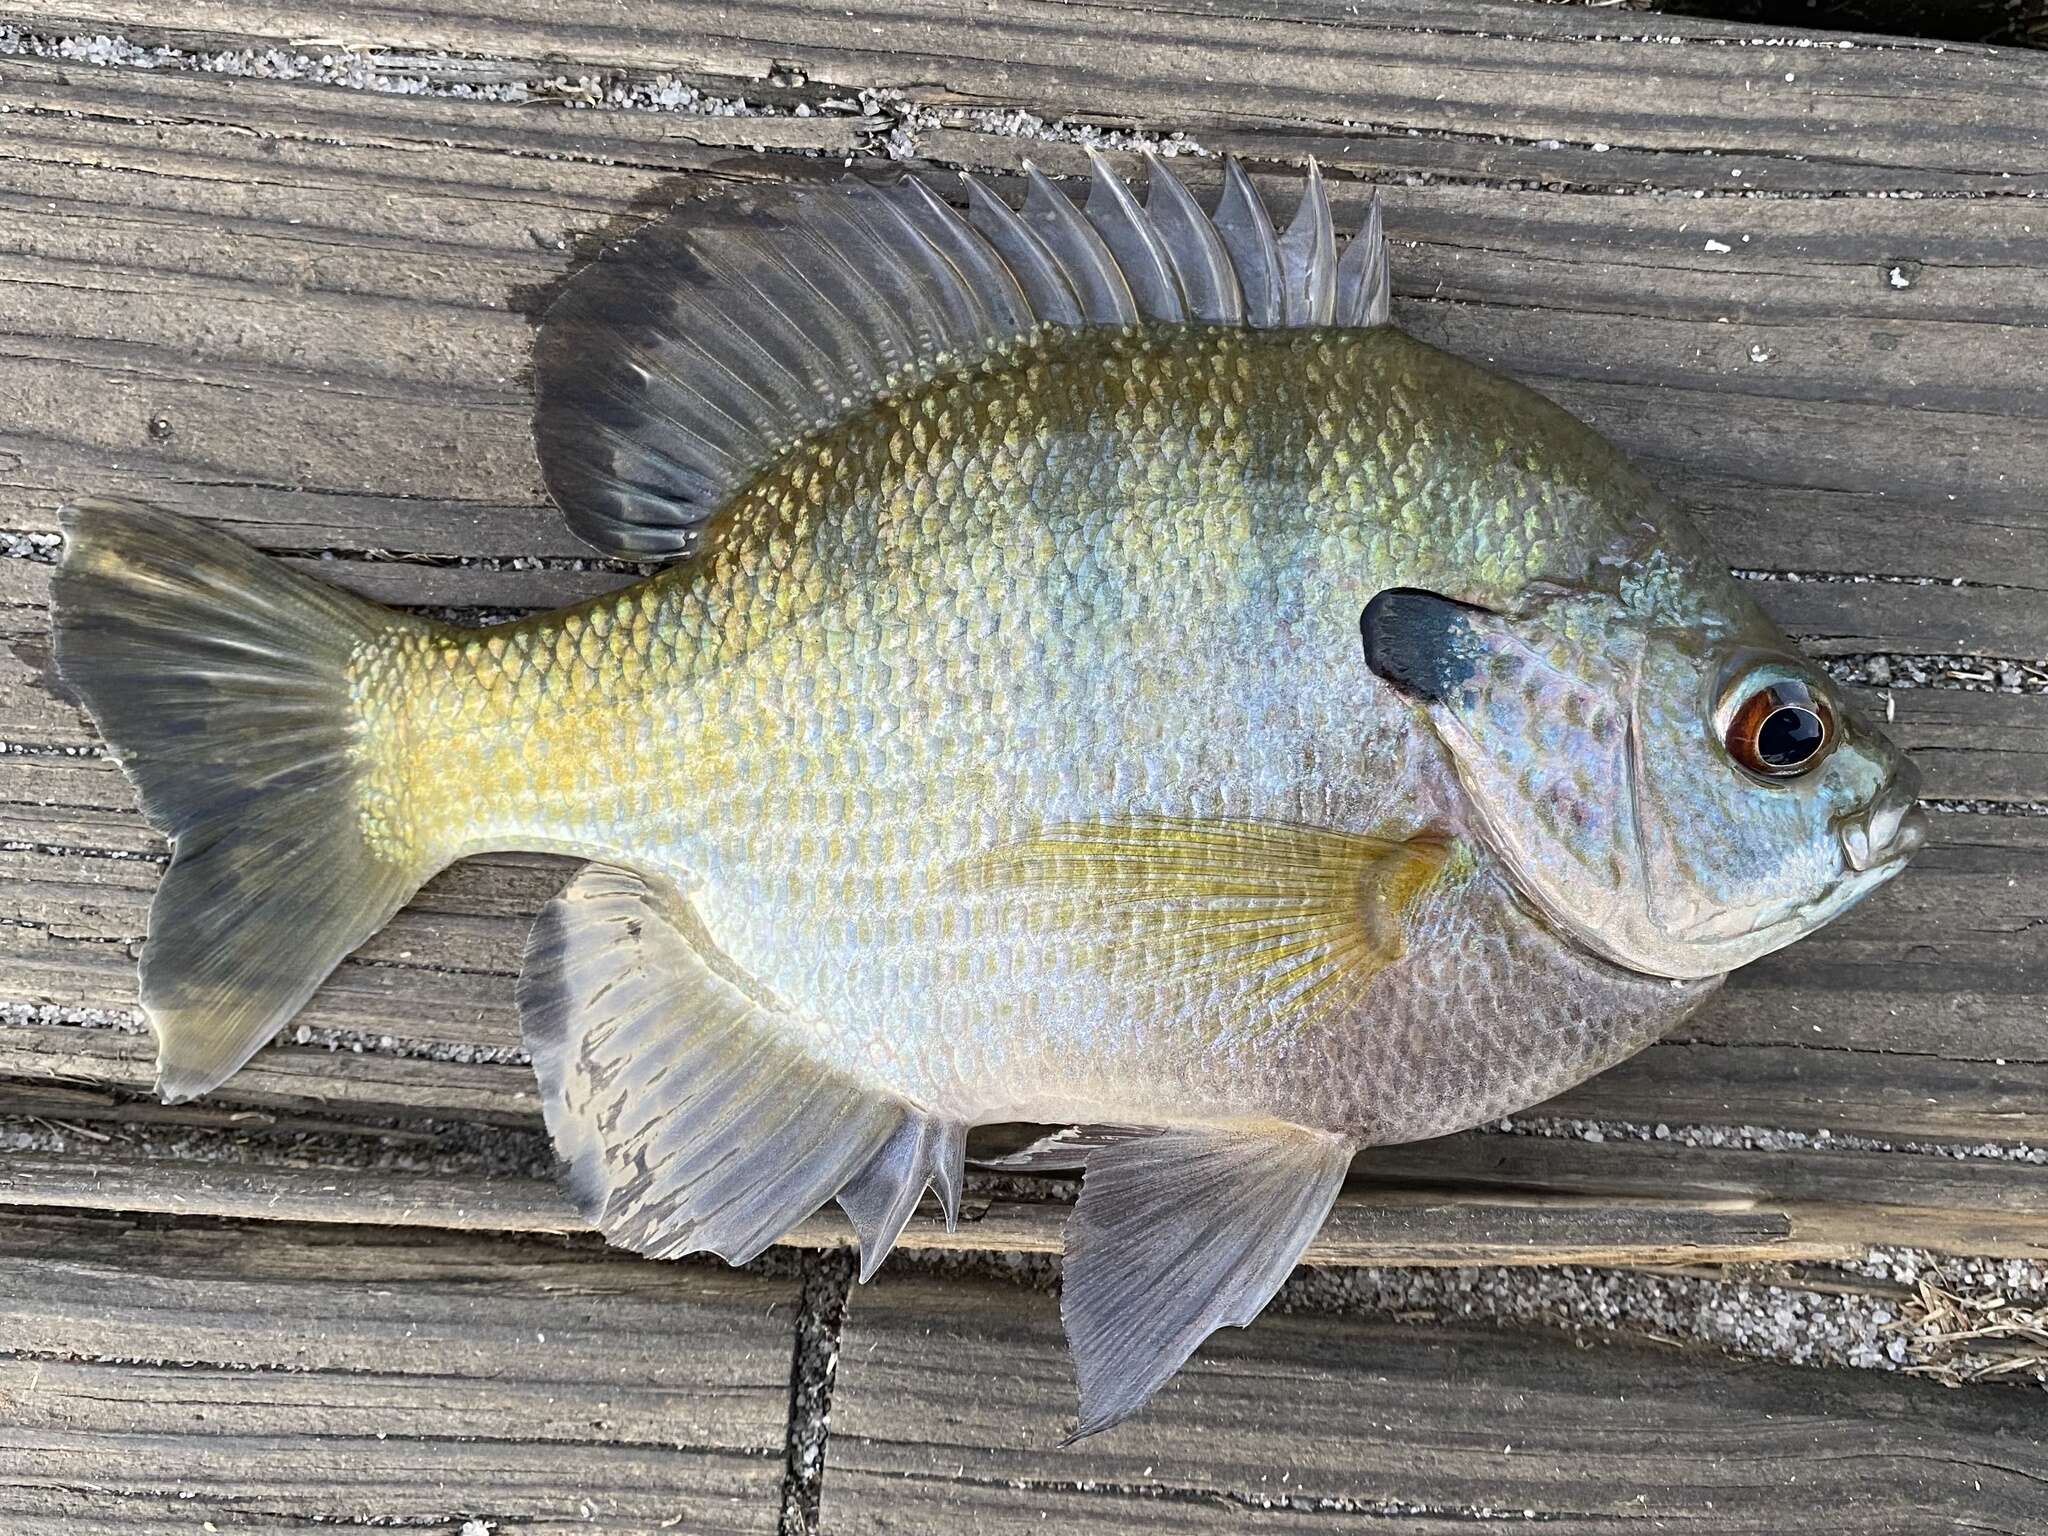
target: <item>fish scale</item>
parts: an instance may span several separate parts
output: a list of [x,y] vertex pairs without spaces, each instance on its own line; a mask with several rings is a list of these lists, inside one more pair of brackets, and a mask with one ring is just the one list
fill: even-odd
[[1031,169],[1021,212],[972,183],[967,220],[915,180],[689,208],[579,274],[545,318],[537,365],[539,462],[572,527],[611,556],[675,562],[622,592],[494,630],[465,631],[375,609],[152,508],[98,503],[71,509],[55,595],[58,656],[176,851],[153,908],[140,989],[171,1098],[213,1088],[291,1016],[330,968],[448,861],[492,849],[551,849],[592,861],[536,918],[517,989],[522,1030],[576,1206],[613,1241],[660,1258],[705,1250],[744,1261],[831,1199],[852,1219],[868,1278],[930,1187],[955,1219],[969,1128],[1017,1119],[1077,1127],[1021,1154],[1024,1165],[1086,1168],[1068,1226],[1063,1304],[1088,1433],[1131,1413],[1214,1327],[1250,1321],[1308,1242],[1359,1147],[1440,1134],[1520,1109],[1628,1055],[1685,1016],[1734,968],[1817,927],[1896,874],[1922,837],[1912,767],[1793,649],[1613,447],[1544,399],[1394,329],[1377,207],[1341,256],[1318,171],[1283,237],[1234,162],[1213,219],[1161,166],[1144,205],[1102,164],[1084,209]]

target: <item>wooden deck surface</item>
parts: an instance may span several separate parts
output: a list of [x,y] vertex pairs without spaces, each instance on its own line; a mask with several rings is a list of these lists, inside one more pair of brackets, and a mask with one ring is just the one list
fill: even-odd
[[841,1350],[823,1528],[846,1533],[1073,1533],[1373,1530],[1430,1533],[1488,1521],[1523,1522],[1568,1535],[1667,1530],[1844,1536],[2039,1526],[2047,1458],[2038,1399],[2013,1393],[1978,1401],[1927,1383],[1701,1359],[1650,1343],[1583,1349],[1562,1338],[1449,1323],[1364,1322],[1269,1314],[1252,1332],[1218,1335],[1177,1384],[1171,1409],[1096,1440],[1060,1449],[1072,1412],[1054,1301],[950,1280],[889,1286],[850,1311]]
[[[1832,929],[1748,970],[1679,1035],[1540,1111],[1553,1135],[1478,1133],[1368,1156],[1311,1258],[1324,1264],[1796,1264],[1901,1244],[1974,1255],[2048,1257],[2048,1165],[1928,1150],[2048,1144],[2048,54],[1804,36],[1585,8],[1464,3],[752,5],[455,0],[344,8],[276,0],[84,0],[41,9],[1,3],[0,153],[0,841],[0,1126],[0,1531],[276,1530],[399,1519],[433,1529],[752,1530],[812,1518],[819,1476],[786,1442],[792,1376],[839,1352],[820,1508],[826,1530],[1303,1528],[1338,1514],[1391,1531],[1527,1508],[1571,1531],[2040,1530],[2048,1515],[2040,1397],[1483,1329],[1285,1318],[1217,1343],[1140,1425],[1058,1453],[1067,1382],[1043,1300],[980,1282],[886,1276],[826,1327],[789,1259],[774,1277],[644,1264],[598,1251],[545,1178],[531,1073],[518,1057],[511,987],[526,923],[568,867],[545,858],[486,858],[449,871],[333,978],[288,1038],[201,1105],[155,1106],[148,1038],[129,1027],[135,951],[164,854],[85,719],[47,675],[47,594],[56,506],[83,493],[139,494],[211,519],[377,599],[485,615],[558,604],[629,579],[586,555],[544,502],[527,429],[532,316],[592,240],[717,186],[909,157],[935,168],[1080,170],[1077,124],[1244,155],[1277,196],[1313,153],[1345,220],[1373,184],[1386,199],[1399,323],[1529,381],[1606,430],[1682,500],[1785,625],[1856,678],[1926,769],[1936,832],[1909,875]],[[1007,1186],[976,1197],[958,1238],[920,1220],[908,1244],[1020,1252],[1057,1248],[1059,1192]],[[342,44],[376,49],[405,94],[297,78]],[[33,56],[41,41],[106,35],[170,49],[150,66]],[[754,115],[657,109],[667,77]],[[795,1237],[815,1249],[847,1237],[822,1216]]]

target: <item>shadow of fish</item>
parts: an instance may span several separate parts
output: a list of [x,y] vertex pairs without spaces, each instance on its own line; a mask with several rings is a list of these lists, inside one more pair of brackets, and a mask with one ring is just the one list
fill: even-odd
[[1726,972],[1817,927],[1896,873],[1922,836],[1913,769],[1742,594],[1668,505],[1604,440],[1540,397],[1393,328],[1378,203],[1341,254],[1318,173],[1284,232],[1234,162],[1212,213],[1156,163],[1144,204],[1100,161],[1083,206],[1031,171],[1018,209],[970,181],[966,217],[914,178],[678,211],[580,274],[543,325],[536,434],[549,488],[579,535],[611,555],[673,562],[650,580],[563,612],[474,632],[398,615],[313,582],[171,514],[128,503],[73,506],[54,594],[59,659],[176,851],[153,908],[140,976],[168,1099],[206,1093],[239,1067],[434,870],[485,849],[556,849],[593,860],[536,922],[518,994],[523,1027],[577,1205],[614,1241],[649,1254],[748,1257],[836,1197],[873,1273],[928,1186],[954,1219],[969,1126],[1019,1120],[1092,1127],[1022,1154],[1022,1166],[1086,1166],[1068,1228],[1063,1301],[1087,1434],[1131,1414],[1215,1327],[1251,1321],[1321,1224],[1357,1147],[1450,1132],[1538,1101],[1640,1048],[1694,1008]]

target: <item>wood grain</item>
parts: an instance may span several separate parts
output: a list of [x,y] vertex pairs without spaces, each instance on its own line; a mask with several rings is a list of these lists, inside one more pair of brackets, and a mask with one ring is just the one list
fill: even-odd
[[[1728,99],[1727,85],[1762,87],[1782,53],[1751,57],[1712,44],[1772,39],[1763,29],[1701,21],[1435,0],[1422,3],[1263,0],[1214,13],[1157,1],[1073,7],[1031,0],[992,12],[950,0],[906,0],[858,12],[788,0],[735,10],[704,0],[654,0],[623,14],[597,0],[446,0],[355,7],[341,17],[306,0],[123,0],[116,12],[126,24],[172,35],[314,37],[363,46],[433,47],[502,59],[571,59],[599,65],[759,80],[792,73],[835,88],[895,87],[940,101],[1029,99],[1040,111],[1163,120],[1162,126],[1388,122],[1477,137],[1593,139],[1568,127],[1608,126],[1609,144],[1681,151],[1705,145],[1770,152],[1790,138],[1840,137],[1836,159],[1891,171],[1976,169],[1979,176],[2044,169],[2039,73],[2027,55],[1927,46],[1806,55],[1805,89],[1745,93],[1757,100]],[[1910,89],[1939,97],[1949,113],[1930,122],[1881,110],[1885,92]],[[1399,116],[1374,109],[1397,103],[1409,109]]]
[[[591,110],[5,57],[0,71],[0,532],[47,535],[62,500],[104,492],[163,500],[374,598],[477,615],[559,604],[628,580],[578,546],[543,501],[527,428],[532,317],[589,247],[677,200],[907,150],[935,169],[1083,171],[1076,143],[988,131],[1002,113],[1164,134],[1246,158],[1283,208],[1313,154],[1351,220],[1371,185],[1387,199],[1401,324],[1525,379],[1609,432],[1688,508],[1765,604],[1816,651],[2048,659],[2047,60],[1970,48],[1779,46],[1753,29],[1571,8],[1396,0],[1120,4],[653,0],[415,0],[334,7],[295,0],[82,0],[9,13],[42,35],[115,34],[201,49],[389,45],[431,86],[672,75],[769,116]],[[509,1000],[525,924],[565,875],[560,860],[501,856],[451,869],[324,988],[304,1020],[345,1045],[279,1044],[203,1104],[155,1105],[147,1036],[29,1015],[0,1017],[0,1124],[22,1149],[0,1154],[0,1528],[27,1536],[372,1528],[762,1531],[781,1508],[796,1282],[604,1252],[537,1169],[538,1111]],[[2032,1397],[1469,1328],[1279,1316],[1215,1341],[1141,1422],[1063,1453],[1072,1386],[1047,1297],[894,1273],[852,1297],[824,1484],[826,1531],[1436,1530],[1501,1517],[1573,1532],[2037,1531],[2048,1516],[2041,1420]],[[1911,876],[1839,926],[1745,973],[1686,1031],[1547,1111],[1648,1125],[1757,1126],[1769,1148],[1475,1133],[1364,1158],[1312,1256],[1321,1263],[1718,1263],[1838,1257],[1883,1242],[2016,1257],[2048,1254],[2048,1168],[1906,1150],[1903,1145],[2048,1138],[2048,820],[1949,814]],[[0,558],[0,1001],[124,1015],[161,848],[80,712],[48,678],[47,558]],[[1918,689],[1864,696],[1925,766],[1931,796],[2019,808],[2048,800],[2048,696]],[[958,1235],[921,1215],[906,1247],[1052,1251],[1068,1191],[1028,1182],[978,1186]],[[1869,1142],[1776,1146],[1771,1133],[1826,1128]],[[791,1240],[844,1244],[829,1214]]]
[[[1308,1254],[1307,1262],[1327,1264],[1410,1263],[1736,1262],[1840,1257],[1820,1236],[1800,1234],[1788,1214],[1742,1201],[1528,1199],[1524,1197],[1423,1194],[1386,1188],[1348,1191]],[[24,1209],[155,1210],[185,1215],[521,1232],[579,1232],[587,1229],[551,1183],[533,1179],[480,1179],[245,1164],[228,1166],[109,1155],[40,1156],[16,1152],[0,1163],[0,1204]],[[977,1195],[963,1202],[960,1231],[950,1232],[930,1209],[904,1233],[903,1251],[1058,1252],[1067,1207],[1060,1202]],[[810,1218],[784,1240],[807,1247],[849,1247],[852,1232],[835,1209]],[[2048,1251],[2048,1224],[2033,1233],[2035,1251]],[[1901,1211],[1900,1231],[1912,1228],[1912,1217]],[[1953,1233],[1953,1222],[1943,1222],[1934,1235]]]
[[[1880,1231],[1884,1244],[1997,1257],[2048,1258],[2048,1170],[2033,1164],[1839,1148],[1768,1150],[1695,1146],[1672,1141],[1602,1143],[1478,1132],[1364,1154],[1305,1261],[1322,1265],[1663,1264],[1822,1261],[1860,1256]],[[119,1101],[95,1107],[89,1090],[15,1084],[3,1102],[22,1123],[63,1126],[92,1146],[59,1153],[14,1150],[0,1158],[0,1208],[105,1211],[467,1231],[562,1234],[587,1230],[552,1179],[445,1158],[436,1172],[393,1170],[384,1158],[308,1163],[290,1140],[307,1126],[216,1109],[213,1128],[237,1139],[201,1160],[175,1136],[198,1112]],[[904,1252],[1058,1252],[1072,1188],[1059,1182],[1011,1181],[994,1189],[971,1188],[952,1232],[929,1202],[902,1234]],[[784,1240],[799,1247],[847,1248],[854,1236],[835,1208],[799,1224]],[[440,1147],[430,1132],[398,1143],[415,1161]],[[378,1132],[362,1125],[356,1131],[374,1148]]]
[[472,1517],[523,1530],[771,1532],[778,1513],[796,1285],[712,1266],[644,1264],[583,1244],[285,1226],[153,1225],[114,1218],[51,1216],[0,1222],[0,1522],[9,1532],[120,1533],[220,1530],[417,1525],[448,1531]]
[[[899,130],[928,162],[1010,174],[1028,152],[1058,174],[1084,168],[1077,145],[991,134],[970,108],[1191,135],[1206,149],[1243,153],[1283,201],[1307,154],[1327,165],[1347,217],[1373,182],[1387,198],[1401,323],[1527,379],[1607,429],[1695,512],[1729,561],[1745,570],[1890,578],[1759,581],[1758,595],[1819,650],[2048,656],[2048,356],[2038,191],[2048,180],[2040,61],[1971,49],[1773,48],[1754,30],[1631,17],[1632,42],[1592,11],[1459,5],[1247,6],[1228,16],[1158,5],[976,7],[930,0],[856,16],[821,6],[449,4],[351,8],[125,0],[45,15],[40,31],[114,31],[205,47],[312,37],[468,55],[416,67],[454,79],[663,72],[785,114],[734,118],[384,95],[293,83],[5,58],[0,74],[0,528],[47,533],[58,501],[87,491],[148,495],[210,518],[339,582],[388,600],[479,612],[562,602],[627,579],[585,556],[542,502],[526,425],[530,317],[588,242],[674,200],[765,177],[826,174]],[[1558,1114],[1966,1142],[2040,1139],[2048,1093],[2040,924],[2048,920],[2048,822],[1950,815],[1912,875],[1842,924],[1747,972],[1683,1035],[1559,1101]],[[319,994],[305,1022],[395,1042],[400,1054],[273,1047],[219,1097],[224,1107],[353,1121],[536,1123],[530,1074],[518,1062],[424,1059],[517,1047],[510,983],[526,921],[564,875],[559,862],[504,857],[449,871]],[[0,740],[0,898],[0,998],[123,1011],[161,849],[95,744],[90,724],[47,683],[47,563],[0,558]],[[2048,697],[1917,689],[1872,696],[1947,799],[2032,804],[2048,791]],[[1883,1191],[1923,1188],[1924,1157],[1842,1152],[1828,1196],[1801,1195],[1805,1153],[1750,1165],[1750,1197],[1835,1244],[1892,1231]],[[25,1021],[0,1026],[1,1111],[63,1082],[100,1088],[124,1106],[150,1082],[146,1037]],[[1916,1229],[2018,1252],[2035,1244],[2027,1192],[2002,1191]],[[1601,1150],[1615,1192],[1678,1176],[1668,1147],[1628,1141]],[[1584,1179],[1529,1166],[1528,1196],[1578,1199]],[[863,86],[898,91],[867,116],[838,105]],[[1643,1254],[1665,1239],[1647,1219],[1612,1251]],[[1447,1229],[1440,1255],[1470,1251],[1470,1231]],[[1916,1194],[1891,1208],[1938,1212],[1947,1200]]]
[[1896,1536],[1896,1532],[2034,1532],[2048,1516],[2048,1434],[2032,1393],[1950,1392],[1930,1383],[1874,1374],[1736,1363],[1702,1351],[1646,1343],[1579,1347],[1562,1335],[1491,1328],[1267,1315],[1247,1330],[1218,1333],[1137,1419],[1067,1449],[1057,1444],[1073,1423],[1073,1392],[1052,1297],[981,1284],[904,1279],[859,1289],[851,1299],[841,1347],[824,1502],[825,1528],[841,1532],[1327,1531],[1333,1528],[1422,1533],[1490,1520],[1530,1522],[1566,1534],[1678,1529],[1724,1536]]

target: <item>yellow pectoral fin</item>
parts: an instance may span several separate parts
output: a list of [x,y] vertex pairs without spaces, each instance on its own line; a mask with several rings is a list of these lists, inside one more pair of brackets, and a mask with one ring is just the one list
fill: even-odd
[[1275,822],[1150,817],[1055,825],[1028,839],[999,847],[957,868],[955,878],[968,888],[1008,896],[1034,928],[1069,944],[1076,960],[1127,985],[1199,987],[1259,1004],[1276,1016],[1297,1016],[1334,991],[1348,993],[1403,955],[1407,915],[1441,876],[1451,858],[1452,842],[1434,830],[1391,839]]

